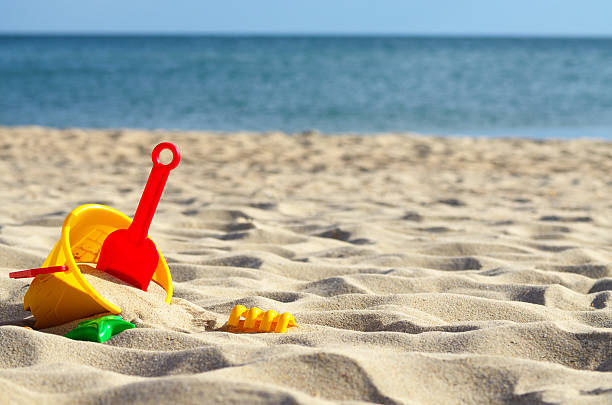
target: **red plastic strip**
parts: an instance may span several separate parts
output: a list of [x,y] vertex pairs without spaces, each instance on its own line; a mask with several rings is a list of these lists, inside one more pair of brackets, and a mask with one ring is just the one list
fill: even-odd
[[62,265],[64,266],[59,266],[39,268],[20,271],[14,272],[9,273],[9,277],[15,279],[25,278],[29,278],[34,277],[41,274],[47,274],[66,271],[68,270],[68,266]]

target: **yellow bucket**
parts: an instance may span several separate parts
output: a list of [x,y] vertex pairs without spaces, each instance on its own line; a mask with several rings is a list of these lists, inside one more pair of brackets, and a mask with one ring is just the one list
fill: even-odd
[[[108,234],[118,229],[127,229],[132,219],[111,207],[95,204],[89,204],[78,207],[67,216],[63,225],[60,238],[41,267],[45,267],[66,265],[68,270],[63,272],[39,275],[35,277],[24,297],[24,309],[32,312],[35,319],[35,328],[45,328],[101,313],[120,314],[121,308],[102,297],[86,280],[76,263],[96,263],[103,243]],[[170,303],[173,292],[171,276],[166,261],[160,252],[159,261],[152,279],[166,291],[165,302]]]

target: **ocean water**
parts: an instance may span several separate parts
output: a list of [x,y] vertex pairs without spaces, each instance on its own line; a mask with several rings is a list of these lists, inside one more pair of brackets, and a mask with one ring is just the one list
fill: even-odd
[[590,136],[612,139],[612,39],[366,37],[130,36],[0,36],[0,125],[41,125],[61,127],[119,127],[264,131],[273,130],[296,132],[313,129],[335,133],[358,132],[412,131],[439,134],[461,134],[491,136],[568,137]]

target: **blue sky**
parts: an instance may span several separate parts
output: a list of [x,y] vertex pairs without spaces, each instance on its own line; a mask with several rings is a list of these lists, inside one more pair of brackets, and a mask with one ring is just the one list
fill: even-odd
[[276,33],[417,34],[460,34],[612,36],[612,0],[421,0],[311,0],[298,2],[289,0],[224,0],[218,1],[190,0],[0,0],[0,31],[5,32],[178,33]]

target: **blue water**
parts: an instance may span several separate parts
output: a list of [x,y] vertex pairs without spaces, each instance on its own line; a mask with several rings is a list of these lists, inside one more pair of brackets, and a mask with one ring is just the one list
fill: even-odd
[[43,125],[61,127],[120,127],[231,130],[279,130],[293,132],[315,129],[325,132],[356,132],[413,131],[441,134],[510,135],[537,137],[562,137],[593,136],[612,139],[612,39],[357,37],[152,37],[0,36],[0,125]]

